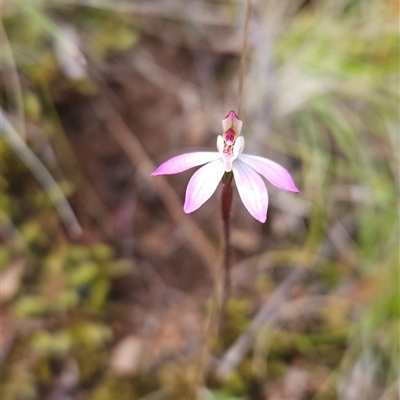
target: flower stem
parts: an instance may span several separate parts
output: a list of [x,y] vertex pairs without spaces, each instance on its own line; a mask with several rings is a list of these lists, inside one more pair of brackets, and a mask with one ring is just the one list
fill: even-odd
[[224,174],[223,181],[223,185],[221,199],[221,210],[223,225],[223,265],[224,285],[223,290],[222,305],[226,302],[230,295],[231,288],[230,277],[230,213],[233,195],[232,182],[233,175],[232,172],[229,172]]

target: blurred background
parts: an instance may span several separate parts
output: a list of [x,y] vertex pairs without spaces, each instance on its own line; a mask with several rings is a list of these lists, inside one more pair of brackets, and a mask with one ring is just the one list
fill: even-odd
[[270,199],[267,223],[263,225],[252,219],[234,192],[232,219],[232,291],[218,335],[212,311],[214,275],[220,264],[221,229],[218,193],[196,212],[186,216],[182,209],[186,186],[193,170],[174,176],[151,178],[150,173],[167,158],[187,151],[214,150],[224,116],[238,105],[238,83],[245,11],[245,1],[171,0],[167,1],[89,0],[6,0],[2,2],[1,41],[2,51],[0,215],[1,219],[0,312],[1,399],[8,400],[137,400],[183,399],[242,400],[394,400],[399,398],[399,222],[398,218],[399,148],[399,6],[397,0],[253,0],[249,19],[248,46],[240,117],[243,121],[247,152],[271,158],[288,168],[301,192],[297,195],[268,186]]

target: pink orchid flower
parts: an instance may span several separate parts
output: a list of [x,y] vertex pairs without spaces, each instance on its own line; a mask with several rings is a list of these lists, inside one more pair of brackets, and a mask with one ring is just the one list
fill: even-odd
[[282,189],[298,193],[299,191],[295,185],[291,176],[287,170],[280,165],[266,158],[242,153],[246,141],[240,135],[243,123],[238,117],[234,111],[230,111],[227,116],[222,122],[223,134],[218,136],[217,141],[218,152],[196,152],[179,155],[170,159],[159,166],[151,175],[166,175],[179,173],[194,167],[206,164],[195,172],[187,186],[185,201],[183,209],[185,213],[190,213],[196,210],[212,196],[225,173],[233,172],[234,179],[242,202],[253,217],[262,223],[266,221],[268,205],[268,195],[266,187],[260,175],[266,179],[275,186]]

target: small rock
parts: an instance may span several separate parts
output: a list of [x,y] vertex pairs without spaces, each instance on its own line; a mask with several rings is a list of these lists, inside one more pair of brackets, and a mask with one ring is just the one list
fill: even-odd
[[116,346],[113,350],[111,355],[110,362],[110,367],[113,373],[120,375],[126,375],[133,374],[137,372],[140,364],[141,356],[143,345],[142,340],[135,336],[130,335],[121,340]]

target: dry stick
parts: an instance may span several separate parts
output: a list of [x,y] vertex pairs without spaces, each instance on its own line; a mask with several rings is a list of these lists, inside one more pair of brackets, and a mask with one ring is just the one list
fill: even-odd
[[245,19],[244,23],[243,36],[242,48],[240,61],[239,80],[239,91],[238,95],[239,97],[238,112],[239,117],[240,115],[243,89],[244,73],[247,49],[248,28],[250,12],[250,0],[246,0]]
[[82,229],[67,199],[57,183],[45,166],[32,150],[29,148],[23,139],[16,131],[14,127],[9,121],[6,115],[0,107],[0,112],[1,130],[0,135],[20,159],[34,175],[46,192],[57,211],[69,234],[72,238],[76,238],[80,237],[82,233]]
[[[184,0],[180,2],[171,2],[169,7],[165,6],[169,3],[164,1],[148,2],[136,2],[120,0],[115,1],[99,0],[61,0],[62,3],[67,4],[78,5],[88,7],[94,7],[107,10],[111,10],[117,12],[143,16],[147,18],[160,18],[187,22],[188,18],[187,11],[184,6],[188,4]],[[208,7],[192,14],[193,21],[199,24],[220,27],[230,26],[230,21],[219,14],[217,9],[218,5],[214,7],[210,7],[210,1]]]
[[9,86],[15,97],[14,98],[16,109],[15,113],[17,118],[13,125],[19,124],[15,128],[16,132],[26,141],[25,118],[25,114],[24,110],[22,89],[18,74],[16,65],[11,46],[9,42],[7,34],[3,26],[3,24],[0,20],[0,38],[2,55],[1,70],[3,77],[3,84],[6,90]]
[[208,240],[203,232],[193,220],[192,218],[184,214],[182,210],[182,201],[164,177],[160,176],[155,179],[151,179],[150,174],[154,171],[156,167],[149,157],[138,139],[131,130],[125,123],[120,115],[109,102],[103,99],[101,103],[101,109],[100,114],[110,132],[134,165],[137,167],[140,174],[155,190],[163,202],[175,224],[180,224],[185,226],[189,234],[185,236],[193,249],[209,270],[213,278],[215,278],[217,254],[215,249]]

